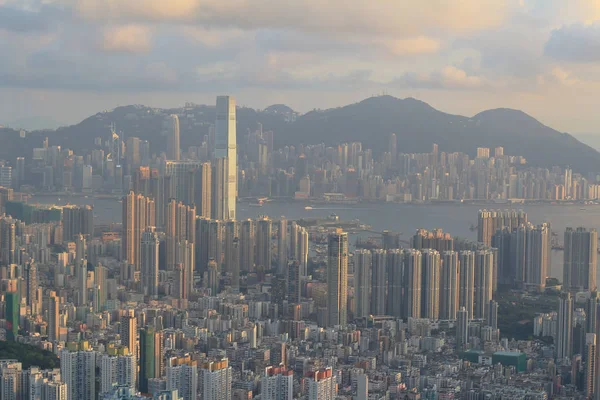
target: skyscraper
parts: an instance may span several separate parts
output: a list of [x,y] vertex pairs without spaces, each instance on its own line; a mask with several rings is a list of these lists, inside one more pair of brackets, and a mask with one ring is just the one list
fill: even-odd
[[459,281],[459,269],[458,252],[454,251],[445,251],[442,256],[440,294],[440,319],[455,320],[458,309]]
[[7,323],[7,331],[6,335],[8,340],[15,340],[18,334],[19,327],[20,315],[19,296],[17,292],[7,292],[4,294],[5,310],[5,316]]
[[386,252],[381,249],[376,249],[371,252],[371,270],[370,313],[374,315],[386,315]]
[[460,307],[457,313],[456,339],[457,350],[463,350],[467,347],[469,337],[468,333],[469,321],[470,317],[465,307]]
[[586,345],[586,363],[585,386],[585,393],[587,398],[591,399],[596,392],[596,378],[597,373],[596,372],[598,359],[597,350],[597,338],[595,333],[587,333],[585,337]]
[[459,254],[459,264],[460,268],[459,275],[459,307],[464,307],[470,319],[471,317],[472,319],[474,307],[474,289],[475,267],[475,253],[472,251],[461,251]]
[[239,275],[239,249],[236,245],[238,236],[238,223],[234,220],[227,220],[224,225],[224,242],[223,246],[224,254],[224,271],[232,275],[236,270]]
[[134,314],[133,310],[125,310],[121,312],[120,319],[120,327],[119,334],[122,346],[126,346],[131,354],[133,354],[136,359],[138,354],[137,349],[137,338],[138,334],[137,325],[137,320]]
[[278,273],[281,274],[285,274],[285,270],[287,266],[288,262],[288,250],[287,227],[287,221],[285,217],[281,217],[277,224],[278,229],[277,234],[277,251]]
[[211,218],[212,187],[212,167],[210,163],[206,162],[201,164],[194,172],[194,197],[197,213],[197,215],[207,218]]
[[226,358],[220,360],[207,362],[200,366],[199,375],[199,389],[200,397],[204,400],[231,400],[232,396],[232,369],[228,363],[228,359]]
[[83,341],[78,350],[74,350],[62,349],[60,356],[61,379],[67,384],[68,391],[67,400],[95,400],[96,396],[96,352],[88,348],[86,343]]
[[403,285],[405,277],[404,274],[404,253],[402,249],[389,249],[387,252],[387,261],[386,259],[387,273],[387,314],[391,315],[397,318],[402,318],[404,314],[403,305],[404,307],[404,289]]
[[347,297],[348,263],[348,235],[339,228],[336,232],[329,235],[328,242],[327,292],[328,316],[328,326],[340,325],[345,326],[347,323]]
[[256,266],[261,267],[265,270],[271,270],[272,252],[271,242],[272,232],[272,220],[265,215],[257,220],[256,239]]
[[558,360],[572,357],[573,339],[573,301],[569,293],[561,293],[559,301],[558,319],[557,330],[557,335],[556,356]]
[[439,319],[440,289],[440,267],[441,261],[440,254],[437,250],[427,249],[422,252],[422,294],[421,313],[422,317],[435,320]]
[[355,318],[362,318],[370,315],[371,264],[371,254],[370,250],[360,249],[354,251],[354,282]]
[[295,304],[300,303],[301,297],[302,278],[301,273],[301,267],[300,263],[296,260],[290,260],[288,265],[287,272],[287,285],[288,303]]
[[172,160],[176,161],[180,160],[180,133],[179,120],[177,115],[173,114],[167,118],[167,151],[166,155],[168,160]]
[[0,246],[1,260],[3,265],[8,265],[16,263],[16,221],[11,218],[0,218]]
[[571,228],[567,228],[564,234],[564,255],[563,278],[563,284],[566,290],[581,291],[591,291],[596,290],[596,270],[597,272],[598,235],[595,229],[588,230],[580,227],[575,230]]
[[74,240],[75,235],[81,234],[92,237],[94,233],[93,207],[89,205],[82,206],[68,205],[63,207],[62,212],[63,237],[66,241],[70,241]]
[[163,360],[162,347],[162,333],[157,331],[152,327],[146,327],[140,331],[140,353],[139,362],[140,366],[139,371],[139,390],[143,393],[149,393],[148,380],[152,378],[160,378],[162,375],[162,364]]
[[228,96],[218,96],[216,105],[215,146],[215,158],[227,158],[228,167],[227,170],[228,177],[226,180],[228,186],[226,203],[227,205],[227,219],[236,219],[237,179],[237,157],[236,134],[236,107],[235,98]]
[[136,194],[131,190],[128,195],[124,196],[122,201],[123,211],[122,219],[123,223],[123,232],[121,240],[122,250],[122,258],[130,264],[134,265],[136,271],[140,271],[140,265],[141,237],[147,226],[155,226],[155,201],[140,194]]
[[185,400],[196,400],[198,388],[198,377],[197,362],[192,360],[190,356],[188,355],[181,357],[168,359],[168,365],[166,369],[167,390],[178,390],[178,394]]
[[60,328],[59,324],[60,310],[60,298],[56,296],[56,292],[51,291],[49,295],[48,310],[48,339],[52,344],[60,339]]
[[475,256],[474,290],[474,304],[473,319],[485,319],[487,315],[490,300],[492,300],[493,284],[493,253],[489,250],[477,250]]
[[420,318],[421,316],[422,279],[422,254],[419,250],[409,249],[404,252],[404,284],[406,292],[403,300],[404,308],[404,318]]
[[154,227],[146,227],[146,231],[142,234],[141,245],[141,264],[142,286],[144,294],[153,298],[158,297],[158,291],[159,255],[159,240]]
[[249,219],[242,221],[240,231],[240,271],[252,272],[254,270],[255,254],[255,238],[254,221]]
[[212,186],[211,191],[212,198],[211,199],[211,213],[213,219],[226,220],[230,218],[229,213],[229,199],[228,195],[229,187],[227,180],[229,176],[228,171],[228,159],[221,157],[219,158],[215,158],[211,170],[212,174],[211,179]]
[[36,315],[38,312],[38,301],[37,297],[38,293],[38,287],[37,266],[35,262],[32,260],[25,264],[26,292],[26,303],[29,308],[30,306],[31,315]]

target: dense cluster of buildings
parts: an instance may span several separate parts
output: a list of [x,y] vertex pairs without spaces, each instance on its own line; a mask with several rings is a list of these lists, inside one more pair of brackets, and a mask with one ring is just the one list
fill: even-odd
[[[270,135],[250,133],[246,150],[256,147],[260,163],[243,159],[258,168],[258,175],[241,173],[235,140],[235,103],[228,97],[218,97],[213,147],[182,156],[178,135],[178,116],[168,117],[167,152],[160,168],[151,167],[143,143],[125,147],[115,135],[110,155],[127,162],[108,166],[101,183],[122,191],[122,223],[98,229],[91,206],[68,206],[47,210],[19,207],[12,189],[0,189],[0,339],[49,351],[59,358],[60,368],[43,369],[0,354],[0,400],[105,400],[122,399],[201,400],[259,399],[263,400],[396,399],[501,399],[600,398],[597,342],[600,332],[600,297],[596,294],[597,231],[571,227],[564,232],[564,277],[556,311],[538,315],[533,322],[534,340],[514,340],[511,332],[500,332],[502,288],[518,288],[521,297],[544,296],[553,241],[550,224],[532,225],[523,211],[482,210],[479,214],[477,241],[458,239],[441,230],[417,230],[407,243],[397,233],[384,231],[380,245],[353,249],[348,232],[332,223],[326,227],[283,218],[236,219],[236,199],[252,179],[271,175],[276,164],[293,182],[299,170],[304,181],[287,187],[314,197],[318,190],[339,192],[351,169],[360,167],[360,179],[397,169],[397,187],[419,192],[422,200],[450,191],[462,197],[473,182],[472,171],[487,171],[485,196],[496,196],[506,181],[520,160],[480,149],[476,161],[435,151],[426,156],[396,154],[394,141],[380,163],[373,160],[355,144],[333,150],[319,146],[302,148],[299,168],[288,168],[296,149],[274,151],[265,144]],[[34,153],[53,165],[62,155],[47,147]],[[442,171],[453,184],[440,192],[432,186]],[[62,178],[42,178],[50,187],[70,179],[62,158]],[[323,181],[316,179],[315,160],[320,157]],[[577,175],[569,183],[569,194],[581,179]],[[417,184],[418,171],[432,172]],[[586,307],[576,307],[577,298],[586,298]],[[119,177],[118,167],[134,173]]]

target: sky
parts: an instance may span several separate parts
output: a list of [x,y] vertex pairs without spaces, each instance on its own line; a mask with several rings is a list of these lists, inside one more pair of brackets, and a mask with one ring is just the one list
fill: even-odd
[[261,109],[275,103],[284,103],[301,112],[346,105],[377,94],[418,98],[445,112],[470,116],[486,109],[504,107],[520,109],[560,131],[600,134],[600,0],[169,0],[0,0],[0,124],[32,117],[50,118],[63,123],[74,123],[97,112],[128,104],[142,104],[158,107],[176,107],[188,102],[212,104],[217,94],[234,94],[239,104]]

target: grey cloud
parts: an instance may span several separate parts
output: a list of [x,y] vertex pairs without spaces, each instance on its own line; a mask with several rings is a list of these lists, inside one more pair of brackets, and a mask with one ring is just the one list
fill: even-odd
[[600,24],[596,23],[589,25],[577,24],[562,27],[553,31],[544,49],[544,54],[556,60],[571,62],[590,63],[600,61]]
[[8,6],[0,6],[0,29],[21,33],[37,33],[49,31],[57,20],[65,17],[59,9],[50,5],[43,5],[39,10],[35,11],[19,8],[15,8]]

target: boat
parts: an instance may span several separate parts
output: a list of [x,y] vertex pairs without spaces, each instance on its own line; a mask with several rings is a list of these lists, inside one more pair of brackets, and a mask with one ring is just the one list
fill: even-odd
[[261,207],[263,206],[263,202],[264,201],[260,200],[256,203],[251,203],[250,202],[249,207]]
[[308,210],[313,210],[313,207],[309,206],[305,206],[305,208],[303,209]]

